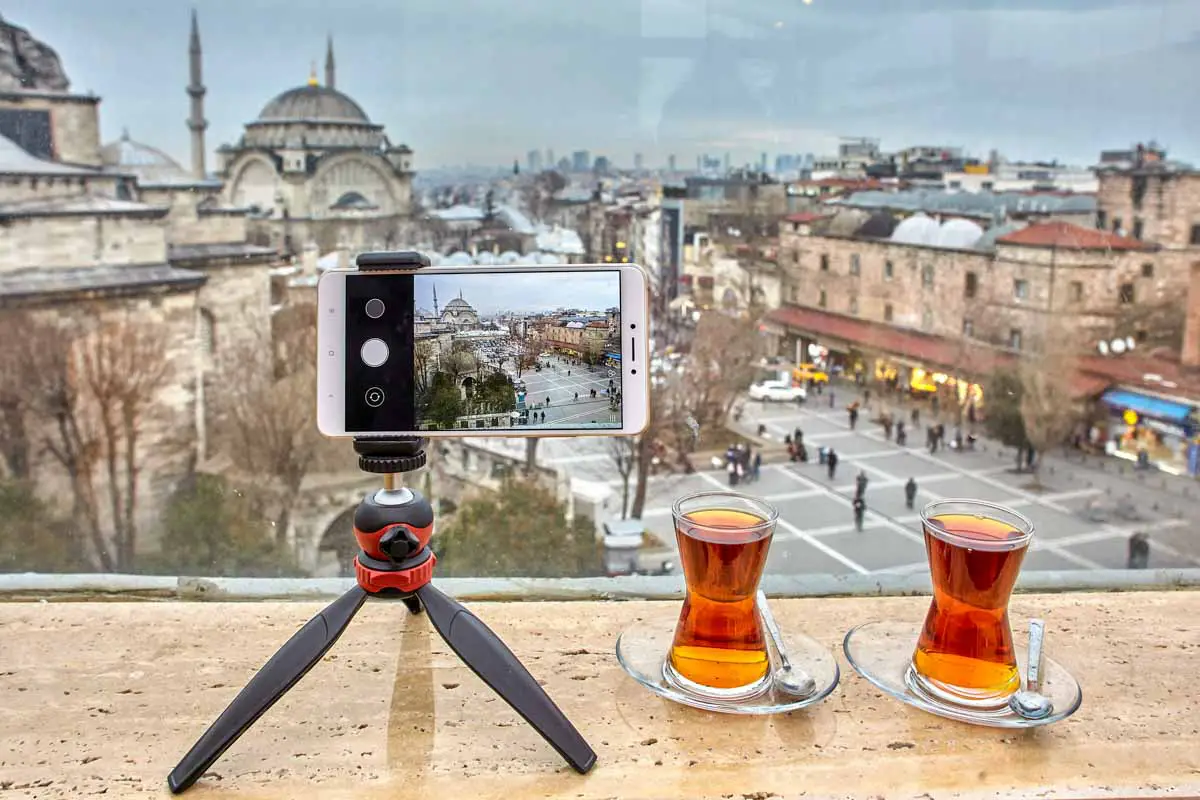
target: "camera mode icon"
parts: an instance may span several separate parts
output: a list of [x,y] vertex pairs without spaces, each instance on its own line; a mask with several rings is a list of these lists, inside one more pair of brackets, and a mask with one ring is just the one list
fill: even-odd
[[370,387],[365,394],[365,401],[367,405],[373,408],[378,408],[383,404],[385,397],[383,390],[377,387]]

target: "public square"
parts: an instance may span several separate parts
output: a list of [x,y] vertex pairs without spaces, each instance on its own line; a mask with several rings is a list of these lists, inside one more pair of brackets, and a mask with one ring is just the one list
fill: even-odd
[[[610,379],[619,390],[620,372],[613,369],[611,376],[608,367],[598,366],[591,370],[585,365],[575,364],[560,356],[545,354],[540,359],[550,366],[539,371],[531,369],[524,370],[519,380],[525,382],[527,407],[539,415],[537,424],[549,427],[568,427],[572,425],[619,422],[620,414],[610,410],[609,400],[605,392],[609,387]],[[591,397],[591,390],[596,390],[596,398]]]
[[[1153,474],[1140,482],[1130,471],[1118,475],[1113,461],[1105,472],[1049,457],[1043,469],[1043,491],[1031,492],[1029,474],[1015,474],[1012,453],[983,440],[976,451],[959,452],[941,449],[934,456],[922,447],[925,429],[911,430],[906,448],[886,440],[881,429],[860,417],[856,430],[851,432],[842,401],[830,410],[819,395],[806,406],[748,403],[738,429],[750,435],[762,421],[775,446],[768,449],[759,480],[738,486],[737,490],[763,497],[779,509],[780,517],[767,568],[777,574],[830,573],[912,573],[927,569],[918,513],[925,502],[948,497],[976,498],[1010,506],[1030,518],[1036,527],[1032,548],[1025,561],[1025,570],[1081,570],[1126,567],[1128,536],[1143,530],[1151,537],[1150,568],[1194,568],[1200,565],[1200,501],[1185,496],[1190,479]],[[674,548],[670,503],[684,494],[729,487],[725,470],[707,465],[694,474],[651,477],[644,519],[647,529]],[[620,483],[604,439],[544,440],[538,461],[566,468],[575,479],[604,482],[620,494]],[[778,444],[799,425],[811,455],[808,464],[788,463]],[[865,529],[855,531],[851,505],[858,471],[867,474]],[[832,446],[840,456],[834,481],[816,460],[819,446]],[[905,508],[904,485],[911,475],[919,484],[914,511]],[[1113,512],[1116,502],[1130,498],[1137,515],[1130,520]],[[704,449],[721,450],[728,444],[718,436],[701,444]]]

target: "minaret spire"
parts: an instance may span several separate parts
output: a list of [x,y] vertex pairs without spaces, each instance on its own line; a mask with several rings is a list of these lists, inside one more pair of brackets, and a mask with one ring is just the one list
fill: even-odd
[[433,298],[435,317],[440,319],[440,312],[438,304],[436,289],[436,285],[434,282],[433,287]]
[[197,14],[194,8],[191,15],[191,26],[189,46],[189,63],[190,81],[186,91],[190,98],[190,114],[187,124],[191,134],[191,159],[193,176],[198,180],[206,179],[206,158],[205,131],[208,124],[204,116],[204,98],[206,91],[202,77],[202,54],[198,24]]
[[334,54],[332,35],[327,35],[327,50],[325,64],[325,85],[331,89],[336,89],[336,68]]

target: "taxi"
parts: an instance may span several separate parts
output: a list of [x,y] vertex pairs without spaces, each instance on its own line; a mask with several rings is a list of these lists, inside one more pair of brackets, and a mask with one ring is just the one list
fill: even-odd
[[810,380],[816,383],[828,384],[829,380],[828,374],[824,371],[817,368],[815,364],[811,363],[804,363],[797,366],[793,371],[792,377],[794,382],[805,386]]

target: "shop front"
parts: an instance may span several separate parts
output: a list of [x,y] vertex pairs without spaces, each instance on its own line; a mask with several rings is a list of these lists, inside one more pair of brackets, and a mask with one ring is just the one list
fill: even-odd
[[1105,453],[1136,462],[1143,466],[1154,466],[1168,473],[1194,475],[1200,474],[1200,410],[1190,401],[1153,395],[1129,389],[1116,388],[1106,392],[1100,397],[1101,419],[1091,434],[1092,438],[1103,440]]

